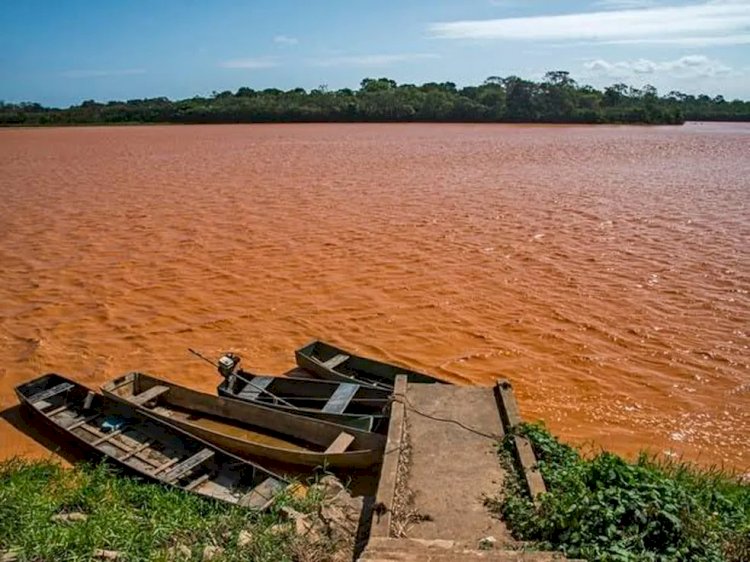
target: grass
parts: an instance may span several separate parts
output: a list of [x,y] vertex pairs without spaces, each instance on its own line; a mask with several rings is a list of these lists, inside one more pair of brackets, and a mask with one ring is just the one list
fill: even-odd
[[[718,469],[704,469],[685,463],[642,455],[633,463],[607,452],[585,457],[577,450],[560,442],[542,426],[525,424],[518,430],[532,441],[549,493],[542,495],[540,507],[536,510],[516,470],[510,470],[500,499],[491,501],[491,508],[500,513],[518,538],[534,542],[538,548],[560,550],[569,557],[604,562],[654,561],[737,562],[750,562],[750,486],[741,482],[737,477]],[[513,463],[511,439],[507,439],[500,451],[501,460],[509,469]]]
[[[0,551],[15,551],[20,561],[66,561],[75,562],[92,560],[95,549],[119,551],[123,561],[201,560],[204,547],[214,545],[225,549],[221,557],[214,559],[225,561],[246,560],[275,562],[298,559],[299,545],[289,531],[280,533],[273,527],[284,520],[279,510],[285,504],[305,513],[317,507],[318,498],[310,497],[300,500],[287,495],[266,513],[260,514],[164,486],[148,483],[119,474],[105,465],[82,465],[67,469],[53,462],[13,459],[0,463]],[[88,516],[85,521],[54,522],[53,515],[80,511]],[[190,556],[170,557],[168,549],[179,545],[190,548]],[[241,548],[237,541],[241,531],[251,532],[253,540]]]

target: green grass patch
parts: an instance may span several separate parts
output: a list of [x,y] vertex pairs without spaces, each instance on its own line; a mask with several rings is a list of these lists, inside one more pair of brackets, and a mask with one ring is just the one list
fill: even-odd
[[[535,508],[517,471],[511,469],[500,498],[491,502],[491,508],[500,513],[518,538],[535,542],[539,549],[560,550],[570,557],[603,562],[649,561],[750,562],[750,487],[733,475],[717,469],[703,469],[689,464],[642,455],[634,462],[628,462],[611,453],[602,452],[593,456],[582,456],[578,450],[560,442],[542,426],[525,424],[518,430],[532,442],[549,492],[541,497],[541,507]],[[512,439],[507,439],[500,451],[501,460],[508,468],[513,466]]]
[[[276,562],[294,559],[295,540],[287,534],[272,531],[273,526],[283,521],[280,506],[287,505],[305,513],[315,508],[318,500],[312,496],[302,500],[286,496],[266,513],[260,514],[168,487],[145,482],[116,472],[105,465],[82,465],[67,469],[53,462],[14,459],[0,463],[0,551],[15,551],[21,561],[67,561],[74,562],[92,560],[95,549],[119,551],[124,561],[161,561],[169,559],[169,548],[181,545],[190,549],[190,555],[174,557],[170,560],[200,560],[205,547],[211,545],[222,547],[225,551],[218,561],[250,560]],[[73,512],[83,512],[87,517],[85,521],[55,522],[52,516]],[[250,544],[238,547],[240,531],[249,531],[254,538]]]

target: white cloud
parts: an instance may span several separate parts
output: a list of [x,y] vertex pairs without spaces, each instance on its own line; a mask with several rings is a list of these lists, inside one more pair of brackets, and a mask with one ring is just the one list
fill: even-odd
[[732,68],[716,60],[703,55],[692,55],[669,61],[654,61],[643,58],[631,61],[608,62],[602,59],[592,60],[584,63],[584,67],[593,74],[603,76],[622,79],[648,75],[664,75],[675,78],[685,78],[714,77],[726,75],[733,73]]
[[277,58],[273,57],[256,57],[252,58],[234,59],[221,62],[219,66],[230,69],[266,69],[279,66],[279,62]]
[[647,8],[655,6],[656,4],[655,0],[598,0],[592,5],[608,9],[630,9]]
[[721,44],[740,44],[750,42],[750,0],[715,0],[692,5],[633,9],[621,9],[573,14],[445,22],[431,24],[428,29],[434,37],[449,39],[495,39],[537,41],[566,41],[691,44],[698,45]]
[[698,37],[649,38],[645,38],[633,40],[617,40],[602,42],[608,44],[616,44],[620,45],[635,44],[652,44],[657,45],[662,44],[667,45],[689,47],[700,47],[730,45],[740,45],[750,43],[750,34],[731,34],[733,35]]
[[134,75],[146,74],[146,69],[116,69],[114,70],[70,70],[61,72],[61,76],[68,78],[91,78],[110,77]]
[[314,66],[326,67],[337,66],[351,66],[370,67],[387,66],[398,63],[439,58],[438,55],[425,53],[404,53],[400,54],[378,54],[362,55],[340,56],[334,56],[323,58],[313,59],[309,62]]
[[285,35],[277,35],[273,38],[273,42],[282,45],[286,45],[291,46],[296,45],[300,42],[297,38]]

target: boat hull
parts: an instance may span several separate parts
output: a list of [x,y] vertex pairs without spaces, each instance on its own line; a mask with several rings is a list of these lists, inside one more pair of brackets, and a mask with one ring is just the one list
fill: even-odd
[[[272,394],[259,393],[255,399],[244,398],[241,391],[244,384],[251,384],[256,380],[266,380],[271,377],[260,377],[241,370],[238,374],[231,375],[236,379],[227,378],[218,385],[217,392],[221,396],[277,409],[293,414],[314,418],[363,431],[372,431],[386,434],[388,425],[388,413],[390,409],[390,391],[361,386],[356,392],[349,405],[344,413],[335,413],[324,411],[324,406],[339,386],[338,382],[319,379],[306,379],[290,377],[273,377],[273,382],[267,387]],[[273,396],[280,396],[282,400],[275,400]],[[306,406],[317,404],[318,408]]]
[[[354,355],[342,349],[326,343],[316,340],[295,351],[295,357],[298,366],[320,378],[344,382],[355,382],[359,384],[372,386],[377,388],[392,389],[397,375],[406,375],[409,383],[436,383],[443,382],[436,378],[416,371],[379,361]],[[341,357],[346,359],[332,367],[331,362]]]
[[[209,395],[141,373],[131,373],[103,386],[102,393],[114,400],[132,404],[133,396],[156,386],[163,386],[169,389],[162,406],[148,407],[144,405],[137,406],[146,414],[162,420],[241,458],[269,460],[276,465],[303,467],[326,467],[338,469],[360,469],[370,467],[380,462],[385,441],[382,435],[357,430],[226,397]],[[327,452],[328,448],[343,431],[355,437],[351,450],[340,452]],[[267,442],[279,435],[284,441]]]

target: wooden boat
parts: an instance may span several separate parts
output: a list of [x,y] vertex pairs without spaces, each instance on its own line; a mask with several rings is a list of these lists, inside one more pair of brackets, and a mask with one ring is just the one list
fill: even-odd
[[238,370],[229,374],[217,388],[218,395],[266,406],[366,431],[387,432],[390,391],[352,383],[290,377],[258,376],[243,370]]
[[341,426],[252,403],[203,393],[141,373],[131,373],[102,386],[104,395],[139,408],[241,458],[261,458],[285,465],[339,468],[365,468],[380,462],[385,442],[384,436]]
[[316,340],[295,351],[296,363],[302,368],[321,378],[345,382],[353,382],[379,388],[392,389],[395,382],[396,375],[403,374],[407,375],[407,381],[415,383],[429,383],[442,382],[434,377],[394,365],[354,355],[342,349],[321,341]]
[[58,436],[63,441],[82,448],[88,453],[102,456],[116,465],[133,471],[143,477],[215,499],[258,510],[268,507],[289,484],[286,480],[255,464],[242,460],[180,430],[142,413],[130,406],[104,397],[75,382],[56,374],[48,374],[19,386],[15,390],[21,404],[29,409],[34,420]]

